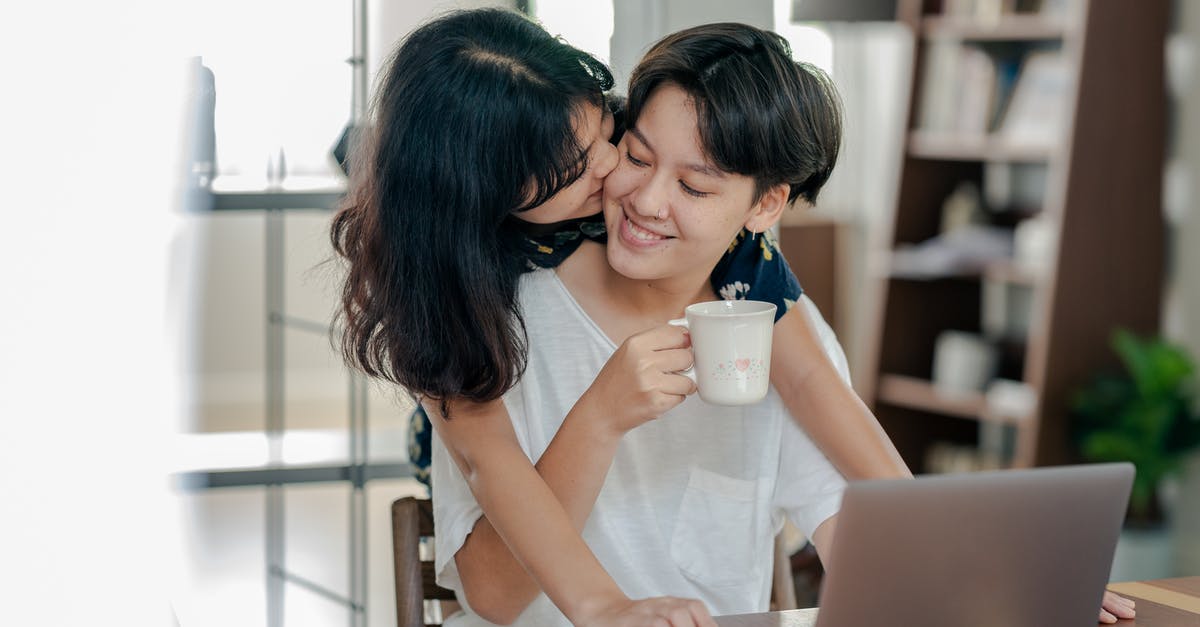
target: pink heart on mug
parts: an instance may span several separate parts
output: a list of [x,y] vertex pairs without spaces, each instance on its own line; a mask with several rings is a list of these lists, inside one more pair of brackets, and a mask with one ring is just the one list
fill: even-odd
[[735,360],[735,367],[740,371],[745,371],[749,367],[750,363],[750,359],[746,358]]

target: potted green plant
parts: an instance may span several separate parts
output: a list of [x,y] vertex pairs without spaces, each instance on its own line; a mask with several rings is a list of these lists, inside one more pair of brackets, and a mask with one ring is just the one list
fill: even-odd
[[1187,454],[1200,446],[1200,417],[1194,408],[1196,390],[1195,365],[1184,349],[1157,338],[1140,338],[1125,330],[1117,330],[1111,343],[1124,368],[1124,373],[1099,375],[1075,395],[1073,401],[1075,438],[1083,459],[1095,462],[1130,461],[1136,466],[1136,474],[1131,494],[1127,527],[1158,527],[1164,522],[1158,489],[1164,478],[1179,472]]

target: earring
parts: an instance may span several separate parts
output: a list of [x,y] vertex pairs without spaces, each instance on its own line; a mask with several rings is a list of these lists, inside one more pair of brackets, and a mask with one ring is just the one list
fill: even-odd
[[755,231],[751,230],[751,240],[754,241],[755,241],[758,233]]

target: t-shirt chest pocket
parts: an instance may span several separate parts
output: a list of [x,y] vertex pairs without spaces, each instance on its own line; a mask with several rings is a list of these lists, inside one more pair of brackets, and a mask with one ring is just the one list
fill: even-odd
[[757,559],[761,556],[763,513],[759,512],[758,481],[733,478],[699,468],[692,468],[675,523],[670,549],[672,558],[687,577],[698,583],[714,586],[745,585],[755,572]]

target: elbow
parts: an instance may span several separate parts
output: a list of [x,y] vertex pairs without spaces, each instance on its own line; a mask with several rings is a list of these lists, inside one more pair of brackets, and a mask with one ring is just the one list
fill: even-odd
[[482,612],[477,612],[478,615],[489,622],[498,625],[505,626],[512,625],[520,615],[520,612],[504,611],[486,613]]
[[479,560],[479,555],[472,556],[470,550],[460,551],[455,559],[462,585],[462,593],[472,612],[492,623],[499,625],[509,625],[515,622],[540,591],[529,580],[528,585],[521,585],[521,577],[505,576],[500,569],[484,560]]
[[498,625],[512,625],[523,612],[525,606],[518,606],[499,586],[469,585],[464,581],[464,593],[467,603],[472,611],[480,617],[489,622]]

